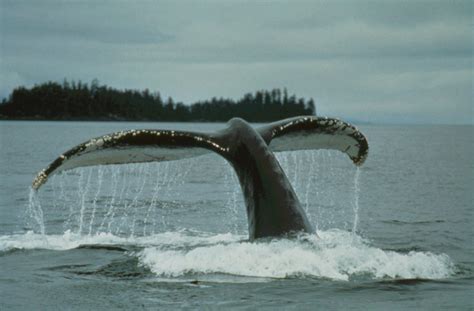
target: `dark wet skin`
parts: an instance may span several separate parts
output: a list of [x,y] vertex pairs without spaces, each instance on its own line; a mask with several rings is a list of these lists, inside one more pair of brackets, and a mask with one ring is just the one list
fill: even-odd
[[268,237],[276,237],[299,232],[314,232],[300,203],[287,177],[276,158],[260,134],[246,122],[241,119],[232,119],[229,123],[229,127],[217,134],[214,138],[224,144],[231,142],[228,152],[222,154],[232,165],[239,179],[245,199],[248,217],[249,235],[250,240]]

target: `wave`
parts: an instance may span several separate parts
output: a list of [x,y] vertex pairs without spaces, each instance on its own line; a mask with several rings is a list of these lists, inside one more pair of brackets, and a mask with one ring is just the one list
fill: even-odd
[[385,220],[381,221],[382,223],[398,225],[429,225],[439,223],[444,223],[447,221],[439,219],[434,219],[436,220],[430,220],[416,221],[412,221],[392,220]]
[[244,235],[237,235],[228,233],[224,234],[212,234],[189,230],[182,230],[174,232],[167,232],[141,237],[123,237],[115,235],[111,233],[100,233],[92,235],[81,235],[68,230],[62,234],[58,234],[44,235],[29,231],[25,233],[0,236],[0,252],[6,252],[17,249],[26,249],[68,250],[79,248],[98,248],[109,249],[115,246],[134,246],[139,247],[156,246],[172,248],[192,247],[210,244],[236,242],[246,238]]
[[440,279],[450,277],[454,272],[454,265],[450,258],[444,254],[437,255],[429,252],[411,252],[403,254],[372,247],[363,239],[345,231],[333,230],[334,231],[318,232],[320,239],[315,236],[302,236],[295,240],[280,239],[264,243],[241,242],[224,245],[214,245],[198,247],[190,250],[169,250],[152,247],[145,248],[139,255],[141,262],[157,275],[168,277],[182,276],[191,273],[205,274],[212,273],[220,273],[243,276],[274,278],[301,277],[315,277],[346,281],[363,275],[377,279],[391,278],[412,279],[416,278],[429,279]]
[[402,253],[391,250],[384,250],[370,245],[369,241],[350,232],[339,230],[318,231],[318,235],[301,235],[293,239],[278,239],[256,242],[246,241],[246,236],[231,234],[214,234],[184,230],[176,232],[167,232],[144,237],[121,237],[106,233],[89,236],[79,235],[67,231],[62,235],[44,235],[32,233],[4,236],[0,236],[0,251],[4,253],[16,249],[38,249],[65,250],[79,248],[88,248],[106,251],[134,250],[125,253],[137,259],[138,265],[149,270],[158,278],[172,279],[210,275],[228,275],[232,278],[238,277],[271,279],[290,278],[319,278],[342,281],[349,281],[362,278],[379,280],[444,279],[456,274],[456,267],[448,255],[417,251]]

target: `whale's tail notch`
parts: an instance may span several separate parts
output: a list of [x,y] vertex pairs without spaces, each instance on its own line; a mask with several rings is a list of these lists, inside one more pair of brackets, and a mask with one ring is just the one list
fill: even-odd
[[299,116],[274,122],[257,129],[272,151],[276,152],[298,150],[328,149],[333,150],[338,150],[348,155],[355,164],[359,166],[363,164],[367,157],[368,153],[368,142],[362,133],[354,126],[338,119],[333,118],[310,116]]

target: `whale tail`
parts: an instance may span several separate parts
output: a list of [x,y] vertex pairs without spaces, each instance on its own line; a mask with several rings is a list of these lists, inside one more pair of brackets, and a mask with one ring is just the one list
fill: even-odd
[[354,163],[359,166],[363,164],[367,157],[368,153],[368,143],[365,137],[355,126],[335,118],[307,116],[302,116],[282,120],[271,123],[258,129],[258,131],[269,146],[271,150],[275,152],[299,150],[305,150],[324,149],[337,150],[347,154]]
[[[39,172],[32,184],[33,189],[37,190],[46,182],[50,175],[63,171],[85,166],[151,162],[168,161],[177,160],[199,156],[211,152],[217,153],[229,160],[229,148],[231,143],[225,139],[227,129],[214,133],[204,133],[168,130],[142,130],[122,131],[95,138],[78,145],[61,155],[46,168]],[[275,122],[256,129],[272,151],[304,150],[313,149],[333,149],[346,153],[356,165],[360,165],[366,160],[368,149],[367,140],[355,127],[338,119],[324,118],[312,116],[301,116]]]

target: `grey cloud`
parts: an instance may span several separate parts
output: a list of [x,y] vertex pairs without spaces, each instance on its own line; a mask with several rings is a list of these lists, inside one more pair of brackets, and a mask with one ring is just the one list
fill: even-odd
[[[39,40],[51,38],[58,40],[74,40],[94,42],[129,44],[154,44],[172,40],[172,36],[159,31],[154,25],[150,19],[141,19],[138,11],[135,17],[130,5],[122,6],[111,3],[93,2],[38,2],[32,3],[19,1],[17,2],[7,2],[2,19],[3,36],[8,40],[19,36],[25,40]],[[131,24],[130,18],[135,18]]]
[[47,80],[80,79],[87,81],[97,78],[112,86],[123,88],[148,88],[187,102],[217,96],[239,97],[245,92],[262,88],[287,87],[298,95],[315,98],[322,113],[371,120],[386,120],[392,116],[397,119],[430,122],[472,123],[472,48],[471,5],[470,1],[311,1],[241,2],[141,1],[137,2],[95,1],[82,2],[60,1],[2,1],[1,33],[0,96],[5,96],[18,84],[29,85]]

